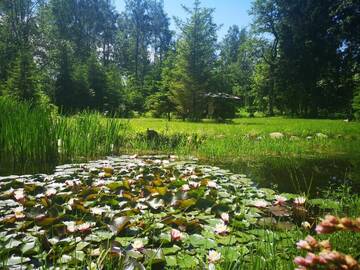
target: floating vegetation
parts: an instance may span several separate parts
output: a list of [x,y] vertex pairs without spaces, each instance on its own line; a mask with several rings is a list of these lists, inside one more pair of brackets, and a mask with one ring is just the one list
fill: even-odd
[[[143,269],[147,265],[166,267],[176,266],[183,269],[220,263],[225,260],[235,263],[239,256],[245,256],[250,252],[245,243],[255,242],[261,231],[255,229],[263,218],[288,217],[290,212],[288,198],[276,196],[273,190],[265,189],[257,189],[245,175],[232,174],[228,171],[215,167],[199,165],[194,161],[178,161],[174,158],[122,156],[84,164],[58,166],[53,175],[15,176],[0,178],[0,256],[4,269],[21,265],[29,270],[40,266],[55,267],[97,267],[102,270],[110,265],[127,265],[136,269]],[[279,220],[272,223],[280,225]]]

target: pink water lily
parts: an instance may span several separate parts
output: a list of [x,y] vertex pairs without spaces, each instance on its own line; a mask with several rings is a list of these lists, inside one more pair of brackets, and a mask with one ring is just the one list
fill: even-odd
[[184,184],[181,189],[183,192],[189,191],[190,190],[190,186],[188,184]]
[[171,240],[174,241],[181,241],[183,239],[183,235],[180,231],[176,229],[172,229],[170,234],[171,236]]
[[283,196],[277,195],[275,196],[275,200],[274,204],[277,205],[284,206],[287,200],[288,199]]
[[193,188],[198,188],[200,185],[200,183],[193,181],[189,181],[189,186]]
[[90,231],[91,226],[90,224],[86,222],[86,223],[81,224],[77,226],[77,230],[80,232],[85,232]]

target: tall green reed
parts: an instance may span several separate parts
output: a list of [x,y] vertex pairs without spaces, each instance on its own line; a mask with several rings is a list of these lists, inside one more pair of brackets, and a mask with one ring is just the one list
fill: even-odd
[[0,97],[0,160],[13,163],[18,162],[26,162],[29,160],[36,160],[40,162],[45,162],[54,159],[56,156],[57,151],[56,140],[56,127],[53,116],[51,114],[46,108],[28,103],[21,102],[5,97]]
[[119,152],[124,140],[125,134],[127,130],[127,126],[126,122],[115,118],[105,118],[101,113],[85,112],[72,117],[63,117],[58,115],[44,106],[34,104],[26,102],[22,102],[6,97],[0,97],[0,157],[1,167],[10,166],[18,169],[27,164],[34,165],[67,161],[72,160],[85,159],[104,156]]

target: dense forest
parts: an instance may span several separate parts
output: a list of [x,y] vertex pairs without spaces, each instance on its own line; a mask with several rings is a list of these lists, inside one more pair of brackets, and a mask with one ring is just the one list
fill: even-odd
[[[270,116],[274,114],[307,117],[345,117],[360,116],[360,0],[254,0],[250,12],[253,17],[252,24],[243,29],[235,25],[229,28],[226,37],[219,42],[217,35],[219,26],[214,23],[213,16],[214,10],[202,6],[199,0],[195,0],[193,7],[184,7],[188,14],[187,18],[170,18],[164,11],[163,0],[126,0],[125,12],[118,13],[111,0],[0,0],[0,94],[55,107],[65,114],[74,113],[86,109],[128,117],[136,115],[151,114],[156,117],[167,117],[171,115],[188,120],[199,120],[205,117],[221,120],[234,117],[240,108],[251,115],[258,111]],[[170,30],[170,19],[175,21],[179,30],[177,34]]]

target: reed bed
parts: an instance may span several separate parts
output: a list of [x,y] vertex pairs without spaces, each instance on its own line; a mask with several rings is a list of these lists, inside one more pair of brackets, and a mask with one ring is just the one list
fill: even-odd
[[106,118],[99,113],[86,112],[70,117],[62,117],[52,113],[47,107],[21,102],[1,96],[0,101],[0,161],[4,164],[20,164],[32,162],[41,163],[50,163],[63,162],[83,158],[92,158],[118,152],[123,143],[127,127],[126,121],[120,121],[114,118]]

